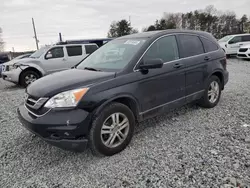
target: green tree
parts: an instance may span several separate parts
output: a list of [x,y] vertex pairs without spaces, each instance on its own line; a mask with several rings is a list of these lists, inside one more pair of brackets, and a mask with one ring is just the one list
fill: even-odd
[[118,21],[114,21],[111,23],[110,28],[108,33],[108,37],[118,37],[131,34],[136,33],[138,33],[138,30],[133,28],[132,26],[131,28],[131,24],[126,20],[125,19]]

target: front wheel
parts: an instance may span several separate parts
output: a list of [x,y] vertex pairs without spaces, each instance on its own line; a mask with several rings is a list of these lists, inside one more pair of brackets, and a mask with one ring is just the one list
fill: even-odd
[[28,70],[28,71],[23,72],[20,77],[20,85],[24,87],[26,87],[32,83],[33,82],[37,80],[38,78],[39,80],[39,74],[34,71],[32,71]]
[[220,79],[216,76],[214,75],[209,78],[208,83],[205,90],[203,97],[200,99],[199,104],[201,106],[207,108],[211,108],[215,107],[218,103],[220,99],[222,87]]
[[95,117],[93,121],[89,136],[90,147],[92,151],[95,155],[103,155],[110,156],[120,152],[125,149],[130,142],[132,138],[134,130],[135,122],[134,114],[132,112],[127,106],[120,103],[112,103],[102,110],[100,114]]

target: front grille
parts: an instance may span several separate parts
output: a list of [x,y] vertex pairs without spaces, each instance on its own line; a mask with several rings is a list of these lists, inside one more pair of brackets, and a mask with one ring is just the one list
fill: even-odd
[[29,95],[26,99],[26,105],[31,108],[35,110],[37,110],[41,108],[45,103],[48,99],[49,98],[43,98],[35,99],[34,97],[30,96]]
[[241,48],[240,47],[239,52],[245,52],[249,49],[247,48]]
[[238,57],[247,57],[247,55],[243,54],[237,54]]

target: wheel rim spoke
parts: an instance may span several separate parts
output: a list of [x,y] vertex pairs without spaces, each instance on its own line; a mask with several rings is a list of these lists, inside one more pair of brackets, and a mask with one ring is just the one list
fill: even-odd
[[210,84],[210,88],[208,92],[208,97],[210,102],[212,103],[216,102],[219,96],[219,91],[220,93],[219,88],[219,84],[215,81],[214,81]]
[[119,129],[117,132],[117,136],[120,141],[123,141],[126,136],[127,135],[124,135]]
[[105,143],[107,144],[105,145],[112,146],[116,137],[116,134],[112,134],[109,138]]

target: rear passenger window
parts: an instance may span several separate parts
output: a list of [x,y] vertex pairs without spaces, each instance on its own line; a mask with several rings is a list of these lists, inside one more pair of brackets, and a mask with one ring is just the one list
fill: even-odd
[[250,35],[245,35],[247,36],[242,36],[242,42],[250,42]]
[[86,54],[90,54],[97,50],[99,48],[95,45],[87,45],[85,46],[86,50]]
[[155,42],[146,53],[143,58],[143,60],[146,60],[159,58],[163,60],[163,62],[167,62],[179,59],[178,46],[177,47],[176,37],[174,36],[168,36],[160,39]]
[[199,37],[192,35],[179,35],[180,43],[182,51],[181,50],[181,55],[183,58],[192,56],[199,55],[204,53],[204,49],[201,40],[200,41]]
[[201,37],[201,39],[205,49],[205,52],[210,52],[218,50],[218,46],[213,42],[205,38]]
[[66,47],[67,49],[68,56],[78,56],[82,55],[82,46],[68,46]]

